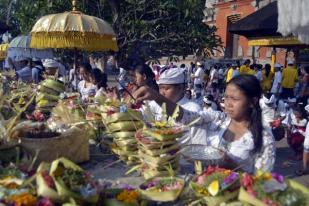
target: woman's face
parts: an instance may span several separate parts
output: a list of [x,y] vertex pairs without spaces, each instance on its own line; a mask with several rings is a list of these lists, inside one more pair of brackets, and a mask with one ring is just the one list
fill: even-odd
[[90,77],[89,73],[84,69],[86,68],[80,67],[80,74],[82,78],[83,80],[84,78],[84,80],[89,82],[90,81]]
[[224,101],[224,111],[232,118],[230,119],[239,120],[244,120],[249,118],[250,116],[250,107],[253,107],[253,103],[249,101],[249,100],[245,95],[236,85],[232,84],[228,84],[228,85],[225,92]]
[[180,90],[182,90],[181,85],[174,85],[160,84],[159,86],[159,90],[160,94],[164,96],[166,98],[175,103],[176,103],[181,99],[183,95],[183,91]]
[[297,111],[293,111],[294,114],[296,119],[299,120],[303,119],[302,118],[302,114],[301,113]]
[[95,85],[96,85],[100,82],[97,82],[96,78],[92,76],[90,76],[90,82]]
[[136,83],[138,86],[142,86],[146,85],[146,76],[141,74],[137,72],[135,72],[135,79]]

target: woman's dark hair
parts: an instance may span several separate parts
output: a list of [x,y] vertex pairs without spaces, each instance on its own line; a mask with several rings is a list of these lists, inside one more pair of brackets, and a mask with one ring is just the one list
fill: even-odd
[[269,77],[271,69],[271,68],[270,64],[265,64],[265,73],[266,77]]
[[159,89],[159,88],[155,80],[155,75],[151,68],[146,64],[140,64],[135,67],[135,72],[140,73],[138,74],[145,75],[146,77],[146,85],[158,91]]
[[97,85],[98,89],[103,88],[101,87],[106,88],[107,86],[107,77],[105,73],[102,73],[102,71],[100,69],[96,68],[91,70],[91,74],[90,74],[92,78],[94,78],[97,83],[98,83]]
[[256,66],[255,64],[252,64],[248,67],[252,70],[255,70]]
[[256,100],[254,106],[251,110],[250,118],[249,129],[252,134],[254,141],[255,149],[254,147],[254,152],[258,152],[261,150],[263,142],[263,137],[262,112],[259,104],[259,100],[261,96],[262,92],[261,88],[260,83],[255,76],[251,75],[245,75],[247,74],[243,75],[239,75],[233,78],[228,84],[233,84],[241,90],[245,95],[245,96],[253,102],[255,98]]
[[293,106],[293,112],[299,112],[297,113],[301,114],[302,119],[305,119],[306,117],[306,110],[305,110],[303,105],[301,104],[295,104],[297,105]]
[[92,68],[89,62],[82,62],[80,65],[81,68],[84,68],[85,72],[89,74],[91,73],[92,69]]

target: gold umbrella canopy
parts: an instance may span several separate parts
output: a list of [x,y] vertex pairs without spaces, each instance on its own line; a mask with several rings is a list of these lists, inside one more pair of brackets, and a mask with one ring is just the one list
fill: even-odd
[[33,27],[31,33],[31,42],[30,47],[39,49],[52,48],[75,48],[83,50],[94,51],[118,51],[118,48],[116,39],[116,35],[112,28],[108,23],[101,19],[93,16],[86,15],[81,12],[77,11],[71,11],[57,14],[53,14],[45,16],[39,19]]

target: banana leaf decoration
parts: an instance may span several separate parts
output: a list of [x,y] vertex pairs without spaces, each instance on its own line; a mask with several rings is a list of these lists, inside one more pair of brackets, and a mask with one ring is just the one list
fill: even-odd
[[50,168],[50,164],[49,164],[42,162],[39,166],[37,170],[36,176],[37,192],[37,193],[39,196],[46,197],[52,200],[53,202],[58,203],[65,201],[65,197],[64,196],[60,196],[57,191],[48,186],[43,177],[43,173],[45,172],[48,173]]
[[[245,204],[249,204],[255,206],[267,206],[267,204],[266,204],[260,200],[251,195],[242,187],[241,186],[240,191],[238,197],[239,201],[240,201]],[[292,188],[299,191],[299,192],[303,193],[305,198],[306,198],[306,205],[304,206],[309,206],[309,189],[301,184],[293,180],[287,180],[288,185]]]
[[85,118],[85,114],[79,109],[69,109],[65,102],[64,101],[60,101],[57,105],[57,106],[53,108],[52,113],[52,117],[54,117],[55,121],[64,124],[72,124],[81,122],[86,123]]
[[[177,200],[184,188],[185,183],[183,179],[175,177],[159,177],[148,180],[139,187],[139,191],[143,198],[147,199],[148,200],[162,202],[169,202]],[[151,181],[155,183],[160,184],[159,182],[171,182],[178,183],[180,187],[176,189],[171,189],[166,191],[162,191],[161,189],[156,187],[156,185],[147,189],[144,189],[145,186],[151,184]]]
[[9,141],[11,138],[13,133],[13,129],[17,122],[20,118],[23,112],[25,112],[30,105],[31,105],[35,98],[35,94],[33,94],[30,99],[27,103],[17,114],[8,124],[7,126],[7,130]]
[[65,158],[59,158],[51,163],[51,165],[44,164],[39,167],[38,173],[39,175],[42,170],[49,170],[49,174],[54,180],[56,190],[47,187],[47,186],[43,179],[38,175],[37,181],[38,187],[38,194],[40,191],[40,195],[46,197],[53,199],[58,202],[64,202],[73,199],[79,204],[80,203],[86,203],[93,204],[97,202],[99,198],[98,194],[94,194],[86,197],[82,196],[82,194],[70,190],[59,176],[61,176],[61,174],[65,168],[69,168],[74,170],[83,172],[84,170],[69,160]]

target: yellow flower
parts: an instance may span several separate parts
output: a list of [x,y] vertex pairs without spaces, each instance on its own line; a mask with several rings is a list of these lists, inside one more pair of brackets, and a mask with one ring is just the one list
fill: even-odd
[[231,174],[231,170],[224,170],[223,174],[226,176],[230,175]]
[[128,203],[132,203],[134,201],[138,198],[139,194],[136,190],[128,191],[130,190],[123,190],[120,194],[118,194],[116,198],[119,202],[120,201]]
[[208,190],[204,188],[200,188],[196,190],[198,191],[197,192],[202,195],[209,196]]
[[267,172],[264,172],[260,170],[258,170],[256,174],[253,178],[255,180],[268,180],[272,179],[272,177],[271,173]]
[[268,172],[264,174],[263,177],[265,180],[269,180],[273,178],[272,177],[271,173],[268,173]]
[[17,205],[28,206],[32,206],[36,205],[37,199],[37,198],[32,195],[28,193],[21,193],[23,194],[15,195],[11,196],[6,199],[7,202],[14,203]]
[[219,190],[219,182],[218,180],[214,180],[213,183],[212,181],[208,187],[208,191],[212,196],[216,196],[218,194]]
[[154,125],[156,127],[161,127],[159,128],[164,127],[167,125],[167,122],[155,122]]

